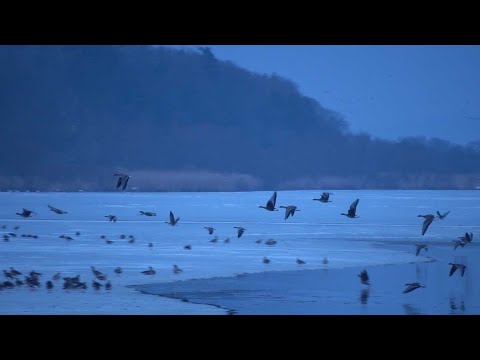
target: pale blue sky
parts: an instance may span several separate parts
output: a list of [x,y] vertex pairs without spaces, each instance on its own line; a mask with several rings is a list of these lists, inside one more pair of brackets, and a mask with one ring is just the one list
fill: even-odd
[[375,136],[392,139],[404,136],[423,135],[429,137],[438,137],[458,143],[480,140],[480,46],[425,46],[421,45],[407,46],[350,45],[344,46],[304,45],[194,45],[210,47],[218,59],[231,61],[242,67],[258,73],[276,73],[297,83],[302,93],[318,100],[322,106],[341,112],[354,132],[365,131]]

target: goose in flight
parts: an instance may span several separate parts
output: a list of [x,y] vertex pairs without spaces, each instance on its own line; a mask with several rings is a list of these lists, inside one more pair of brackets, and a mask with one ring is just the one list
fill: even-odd
[[461,237],[459,237],[463,242],[468,243],[472,242],[473,240],[473,233],[465,233],[465,236]]
[[208,231],[209,235],[212,235],[213,233],[216,229],[212,227],[203,227]]
[[301,211],[295,206],[280,206],[280,208],[285,208],[285,220],[287,220],[289,216],[291,216],[293,217],[295,213],[295,211]]
[[312,200],[316,200],[324,203],[333,202],[329,200],[329,196],[333,193],[325,192],[323,192],[320,198],[319,199],[315,199],[315,198]]
[[24,208],[21,210],[23,210],[22,213],[15,213],[18,215],[23,216],[21,217],[25,218],[31,217],[31,214],[34,213],[34,212]]
[[404,290],[403,293],[408,293],[415,290],[419,288],[426,288],[426,286],[417,282],[413,283],[408,283],[404,285],[407,286]]
[[418,256],[421,250],[424,249],[426,250],[424,251],[428,251],[428,248],[426,244],[416,244],[416,256]]
[[[117,176],[119,177],[117,183],[117,189],[121,187],[122,186],[122,191],[125,190],[130,177],[129,175],[125,174],[118,173],[114,173],[113,176]],[[123,187],[122,184],[122,182],[123,183]]]
[[340,214],[346,216],[348,217],[351,218],[358,218],[358,216],[356,214],[356,208],[359,202],[359,199],[356,199],[350,206],[349,210],[348,210],[347,214],[343,213]]
[[114,222],[114,223],[118,220],[117,216],[113,215],[106,215],[105,217],[109,219],[110,222]]
[[172,211],[171,210],[169,216],[169,220],[167,223],[167,221],[164,223],[170,224],[172,226],[176,225],[180,218],[178,216],[176,220]]
[[51,211],[56,213],[57,214],[67,214],[67,212],[63,210],[56,208],[50,205],[48,205],[48,206]]
[[152,216],[156,216],[157,214],[155,212],[143,211],[138,212],[141,214],[139,215]]
[[461,269],[461,276],[463,277],[465,272],[466,266],[462,264],[450,263],[448,264],[452,266],[450,271],[449,276],[451,276],[455,273],[457,269]]
[[241,227],[233,227],[237,229],[237,237],[240,238],[246,230],[245,228]]
[[277,197],[277,193],[276,190],[266,204],[266,206],[259,206],[259,208],[263,208],[269,211],[278,211],[278,209],[275,209],[275,206]]
[[422,217],[425,219],[422,226],[422,237],[426,232],[431,223],[435,220],[435,216],[431,214],[427,214],[429,215],[419,215],[416,217]]
[[369,278],[369,276],[366,270],[365,269],[358,275],[356,276],[360,277],[361,283],[365,285],[370,285]]
[[306,264],[306,262],[298,258],[297,257],[296,262],[299,266],[300,265]]
[[450,212],[451,211],[447,211],[447,212],[443,214],[439,214],[441,213],[437,210],[437,219],[443,220]]
[[263,263],[268,264],[270,263],[270,259],[269,259],[266,257],[263,258]]

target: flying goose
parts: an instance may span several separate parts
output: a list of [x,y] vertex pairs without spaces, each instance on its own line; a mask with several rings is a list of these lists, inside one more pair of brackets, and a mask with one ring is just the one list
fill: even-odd
[[473,233],[465,233],[465,236],[461,237],[458,238],[460,239],[466,243],[469,243],[473,241]]
[[212,227],[203,227],[208,231],[209,235],[212,235],[213,233],[216,229]]
[[415,290],[419,288],[426,288],[426,286],[421,284],[417,282],[413,283],[408,283],[404,285],[407,286],[404,290],[403,293],[408,293]]
[[426,244],[416,244],[416,256],[418,256],[421,250],[424,249],[426,250],[424,251],[428,251],[428,248]]
[[34,213],[34,212],[24,208],[23,209],[22,213],[15,213],[18,215],[23,216],[21,217],[25,218],[31,217],[31,214]]
[[140,211],[140,215],[151,216],[155,216],[158,215],[154,212],[144,211]]
[[450,263],[448,264],[452,266],[450,271],[449,276],[451,276],[455,273],[457,269],[461,269],[461,276],[463,277],[465,272],[466,266],[463,264]]
[[306,262],[298,258],[297,257],[296,262],[299,266],[300,265],[306,264]]
[[63,210],[56,208],[50,205],[48,205],[48,206],[51,211],[56,213],[57,214],[67,214],[67,212]]
[[176,274],[181,273],[179,272],[183,272],[183,270],[178,267],[178,266],[174,264],[173,267],[172,271]]
[[422,226],[422,236],[424,235],[431,223],[435,220],[435,216],[431,214],[427,214],[429,215],[419,215],[416,217],[422,217],[425,219]]
[[122,182],[123,184],[122,191],[125,190],[130,177],[129,175],[125,174],[118,173],[114,173],[113,176],[118,176],[117,189],[121,187],[119,186],[122,186]]
[[300,211],[297,207],[292,205],[293,206],[280,206],[280,208],[285,208],[285,220],[287,220],[289,216],[291,216],[293,217],[296,211]]
[[320,198],[318,199],[314,199],[316,198],[312,199],[315,200],[325,203],[332,202],[329,200],[329,196],[333,193],[326,192],[323,192]]
[[118,220],[117,216],[113,215],[108,215],[104,216],[104,217],[108,218],[110,222],[114,222],[114,223]]
[[172,226],[176,225],[180,218],[178,216],[176,220],[174,217],[174,215],[171,210],[170,213],[170,220],[168,222],[164,222],[171,225]]
[[237,232],[237,237],[240,238],[246,230],[245,228],[241,227],[233,227],[237,229],[238,229]]
[[275,209],[275,206],[277,197],[277,193],[276,190],[266,204],[266,206],[259,206],[259,208],[263,208],[269,211],[278,211],[278,209]]
[[265,264],[269,264],[271,260],[266,257],[263,258],[263,263]]
[[347,214],[343,213],[340,214],[346,216],[348,217],[351,218],[358,218],[358,216],[356,214],[356,208],[358,204],[359,200],[360,199],[356,199],[350,206],[349,210],[348,210]]
[[366,285],[370,285],[369,278],[369,276],[366,270],[365,269],[358,275],[356,276],[360,277],[361,283]]

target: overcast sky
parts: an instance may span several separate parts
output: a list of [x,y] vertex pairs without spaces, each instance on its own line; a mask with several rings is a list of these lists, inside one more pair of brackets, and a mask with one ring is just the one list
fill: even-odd
[[342,113],[354,132],[365,131],[375,136],[393,139],[404,136],[423,135],[429,137],[438,137],[458,143],[480,140],[480,46],[425,46],[421,45],[407,46],[375,46],[271,45],[197,45],[210,47],[217,58],[231,61],[240,66],[259,73],[276,73],[292,80],[297,83],[302,93],[316,99],[324,106]]

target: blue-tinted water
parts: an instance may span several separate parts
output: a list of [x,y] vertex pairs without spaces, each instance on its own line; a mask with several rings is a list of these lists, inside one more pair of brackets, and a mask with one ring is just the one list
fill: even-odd
[[[450,297],[464,306],[464,313],[479,313],[477,288],[473,280],[478,272],[479,252],[475,242],[453,251],[452,241],[466,232],[479,233],[480,191],[333,191],[332,202],[326,204],[311,200],[319,197],[321,191],[280,191],[276,205],[296,205],[300,210],[294,217],[284,221],[284,211],[271,212],[258,208],[270,198],[272,192],[201,193],[0,193],[0,224],[8,227],[2,233],[12,232],[15,225],[21,225],[16,234],[37,234],[39,239],[11,238],[9,242],[0,241],[0,269],[7,269],[11,266],[22,271],[36,270],[42,272],[45,281],[58,271],[67,276],[79,274],[90,284],[93,277],[89,266],[94,266],[110,276],[113,286],[112,291],[95,291],[90,287],[84,292],[62,291],[60,282],[52,291],[18,288],[0,291],[0,313],[215,313],[219,310],[135,292],[126,285],[169,283],[179,280],[229,277],[242,273],[259,273],[240,283],[233,278],[205,282],[212,294],[222,294],[217,305],[240,309],[239,313],[406,313],[452,313]],[[373,284],[365,305],[360,301],[363,288],[355,274],[360,267],[369,267]],[[433,213],[451,211],[445,220],[434,222],[422,238],[421,233],[422,219],[416,215]],[[464,277],[448,277],[449,261],[466,262],[469,267]],[[426,282],[427,287],[408,294],[400,294],[404,283],[410,281]],[[177,283],[176,291],[187,290],[191,301],[206,302],[189,288],[192,283]],[[360,199],[355,220],[341,216],[356,198]],[[430,243],[430,250],[416,258],[414,244],[420,242]],[[169,211],[180,217],[179,224],[173,227],[167,224]],[[24,207],[34,211],[32,218],[24,219],[16,215]],[[69,212],[65,215],[58,215],[48,210],[49,204]],[[157,272],[153,278],[140,273],[151,265]],[[234,226],[243,226],[248,230],[238,240]],[[256,240],[276,239],[276,245],[256,244]],[[120,238],[120,234],[135,235],[135,244]],[[140,216],[139,210],[157,212],[157,217]],[[117,215],[119,220],[111,224],[104,216],[110,214]],[[173,263],[185,270],[180,275],[172,272]],[[123,275],[113,275],[113,268],[120,266],[124,269]],[[405,304],[401,295],[420,300]],[[217,229],[213,235],[209,235],[204,226],[212,226]],[[166,288],[164,284],[162,289],[149,286],[150,291],[160,293]],[[58,237],[63,234],[72,236],[75,240],[67,241]],[[305,260],[307,265],[296,265],[296,257]],[[379,265],[407,264],[412,262],[419,264],[385,267]],[[259,286],[271,290],[258,295]],[[101,235],[113,240],[113,244],[106,244]],[[272,261],[268,265],[262,262],[264,255]],[[234,294],[251,293],[251,298]],[[192,245],[192,250],[184,250],[186,244]],[[217,244],[209,241],[218,235]],[[282,271],[270,275],[265,271]],[[323,258],[328,258],[328,265],[323,264]],[[301,269],[318,270],[297,272]]]

